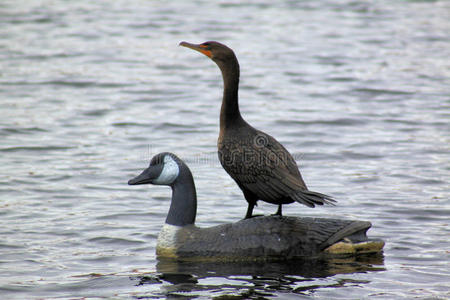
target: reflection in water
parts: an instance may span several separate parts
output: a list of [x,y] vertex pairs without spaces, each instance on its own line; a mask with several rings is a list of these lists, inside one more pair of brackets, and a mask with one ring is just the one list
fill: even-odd
[[160,260],[157,264],[157,271],[161,274],[155,275],[140,276],[138,285],[171,283],[167,285],[163,285],[162,289],[164,294],[181,292],[198,293],[220,291],[222,295],[225,290],[239,291],[239,298],[271,296],[270,291],[288,291],[299,293],[325,287],[340,287],[350,284],[365,284],[370,282],[366,280],[348,279],[337,279],[319,283],[316,279],[329,277],[339,274],[345,274],[380,271],[385,271],[383,253],[373,255],[366,255],[357,257],[314,260],[301,260],[285,262],[256,262],[234,263],[209,262],[205,263],[193,262],[180,262],[168,260]]

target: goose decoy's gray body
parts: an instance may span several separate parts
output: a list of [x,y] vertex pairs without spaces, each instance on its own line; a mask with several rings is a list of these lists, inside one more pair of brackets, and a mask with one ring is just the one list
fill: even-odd
[[221,43],[212,41],[201,44],[192,44],[182,41],[180,45],[199,51],[213,60],[221,70],[224,84],[224,89],[220,117],[220,129],[218,144],[219,159],[223,167],[234,180],[242,191],[248,203],[248,208],[245,218],[252,217],[253,208],[259,200],[278,205],[277,215],[281,215],[282,204],[288,204],[296,201],[310,207],[317,205],[330,204],[336,201],[327,195],[308,190],[298,169],[296,162],[288,151],[273,137],[249,125],[242,117],[239,110],[238,99],[239,76],[240,72],[238,61],[233,51]]
[[351,255],[362,253],[379,252],[384,244],[380,241],[369,241],[365,233],[371,226],[370,222],[317,218],[303,218],[280,216],[255,217],[232,223],[206,228],[200,228],[195,225],[197,202],[195,186],[191,172],[185,163],[174,154],[165,152],[153,157],[148,168],[135,178],[129,181],[130,185],[142,184],[169,185],[172,189],[172,198],[170,208],[164,225],[158,237],[157,248],[157,255],[161,258],[174,258],[180,260],[189,260],[193,259],[208,260],[240,261],[251,260],[282,260],[298,258],[307,258],[339,254]]

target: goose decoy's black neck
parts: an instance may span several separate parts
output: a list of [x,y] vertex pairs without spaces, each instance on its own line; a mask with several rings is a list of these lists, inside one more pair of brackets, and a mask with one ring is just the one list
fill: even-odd
[[172,187],[172,198],[170,208],[166,220],[167,224],[178,226],[184,226],[194,224],[196,216],[197,204],[196,190],[192,174],[190,170],[182,160],[172,153],[164,152],[153,157],[148,168],[139,175],[128,182],[129,185],[147,184],[162,185],[167,185]]
[[220,129],[231,126],[239,127],[244,121],[240,113],[238,101],[238,95],[240,71],[239,63],[232,49],[218,42],[213,41],[209,41],[201,44],[193,44],[185,42],[181,42],[180,45],[200,52],[212,59],[218,66],[221,71],[224,85],[223,94],[223,98],[220,116]]

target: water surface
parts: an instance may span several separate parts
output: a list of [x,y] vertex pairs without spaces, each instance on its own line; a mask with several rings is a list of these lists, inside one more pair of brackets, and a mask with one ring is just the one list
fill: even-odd
[[[245,4],[240,1],[80,1],[2,1],[0,7],[0,293],[9,299],[96,298],[155,298],[177,296],[202,299],[225,295],[243,298],[390,299],[444,299],[449,297],[450,141],[450,38],[449,3],[445,1],[254,1]],[[284,208],[285,215],[359,219],[373,222],[369,235],[387,241],[383,255],[354,260],[257,265],[175,265],[158,262],[155,256],[156,238],[169,208],[170,192],[168,187],[127,186],[126,182],[145,168],[151,156],[162,151],[172,151],[185,160],[193,171],[199,197],[197,224],[204,227],[241,220],[247,207],[240,191],[218,163],[216,149],[222,80],[215,64],[194,51],[176,46],[183,40],[194,42],[218,40],[234,48],[241,65],[240,111],[252,125],[276,137],[294,154],[309,188],[336,196],[339,206],[310,209],[295,203]],[[268,215],[277,211],[274,205],[260,203],[255,212]]]

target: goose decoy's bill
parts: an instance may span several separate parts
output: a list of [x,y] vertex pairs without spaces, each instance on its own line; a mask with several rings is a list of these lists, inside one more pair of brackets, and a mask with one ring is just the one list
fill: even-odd
[[238,61],[233,51],[219,42],[211,41],[200,44],[193,44],[181,41],[180,45],[200,52],[212,59],[218,66],[221,71],[224,83],[223,96],[220,114],[220,131],[218,141],[218,151],[221,164],[228,174],[232,177],[243,192],[244,196],[248,203],[248,208],[245,218],[251,218],[254,207],[259,200],[278,205],[277,215],[282,215],[282,205],[297,202],[301,203],[309,207],[315,207],[315,205],[332,204],[336,201],[328,195],[308,190],[295,161],[289,152],[273,137],[253,127],[244,120],[240,113],[238,102],[238,93],[240,69]]
[[280,216],[273,216],[257,217],[241,220],[235,223],[229,223],[207,228],[200,228],[195,225],[197,202],[195,185],[191,172],[186,164],[174,154],[166,152],[158,154],[152,158],[149,167],[138,176],[127,182],[131,185],[145,184],[166,185],[172,187],[172,197],[168,214],[164,225],[158,236],[156,251],[158,258],[167,258],[179,260],[240,261],[252,261],[256,260],[271,261],[306,258],[337,256],[350,256],[359,254],[381,252],[385,242],[378,240],[371,240],[367,238],[366,232],[371,226],[371,222],[318,218],[304,218]]

